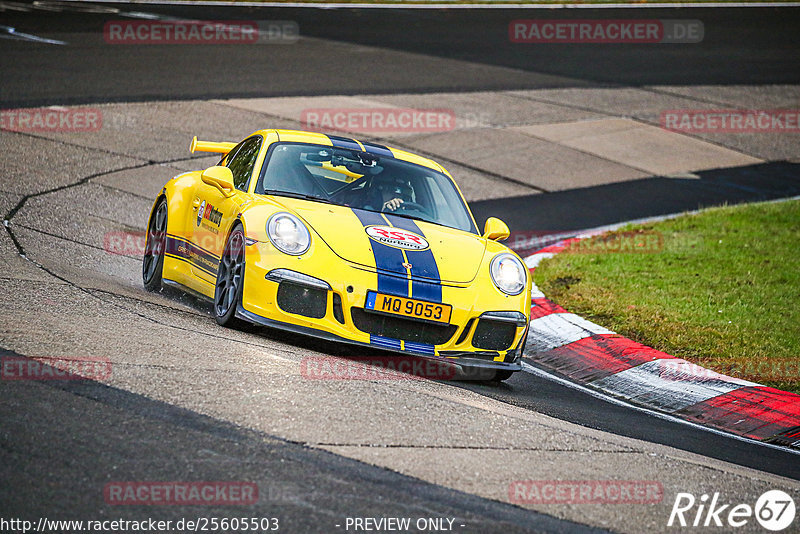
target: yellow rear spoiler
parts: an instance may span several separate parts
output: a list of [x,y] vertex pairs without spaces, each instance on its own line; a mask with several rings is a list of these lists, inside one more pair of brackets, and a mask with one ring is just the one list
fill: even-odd
[[190,143],[190,152],[193,153],[196,151],[226,154],[237,145],[235,143],[225,142],[217,142],[199,141],[195,135]]

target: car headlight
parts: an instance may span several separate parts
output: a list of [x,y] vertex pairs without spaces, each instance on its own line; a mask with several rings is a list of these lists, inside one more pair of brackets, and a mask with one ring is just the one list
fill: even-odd
[[518,295],[524,290],[527,282],[527,269],[518,258],[511,254],[507,253],[501,253],[494,257],[490,266],[490,272],[492,280],[497,287],[503,292],[509,295]]
[[311,238],[308,230],[301,220],[297,217],[289,213],[282,212],[273,215],[267,222],[267,234],[271,242],[276,248],[285,253],[291,255],[300,255],[306,252],[310,245]]

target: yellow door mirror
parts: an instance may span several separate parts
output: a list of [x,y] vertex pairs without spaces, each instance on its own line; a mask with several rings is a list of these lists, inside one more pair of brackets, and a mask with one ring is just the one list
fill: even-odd
[[227,197],[233,195],[235,190],[233,182],[233,176],[231,171],[229,168],[222,166],[213,166],[203,171],[201,175],[201,180],[207,184],[217,188]]
[[502,241],[509,237],[510,231],[507,225],[499,219],[494,217],[489,217],[485,223],[483,237],[491,240]]

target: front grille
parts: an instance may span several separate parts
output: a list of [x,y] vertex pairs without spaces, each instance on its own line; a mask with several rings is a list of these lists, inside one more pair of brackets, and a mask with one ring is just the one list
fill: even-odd
[[472,345],[477,348],[492,350],[505,350],[511,347],[516,333],[517,324],[504,321],[495,321],[487,319],[479,319],[472,341]]
[[455,325],[446,324],[442,325],[421,322],[413,320],[366,312],[361,308],[353,307],[351,313],[354,325],[361,331],[374,335],[432,345],[444,344],[453,337],[457,329]]
[[319,319],[325,317],[327,306],[327,291],[320,289],[304,286],[290,282],[284,281],[279,284],[277,295],[277,301],[278,305],[283,311]]

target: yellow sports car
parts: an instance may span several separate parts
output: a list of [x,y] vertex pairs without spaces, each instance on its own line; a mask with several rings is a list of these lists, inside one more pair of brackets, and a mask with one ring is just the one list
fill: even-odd
[[218,164],[205,170],[178,175],[168,181],[154,202],[149,219],[143,266],[144,288],[157,291],[164,282],[213,301],[213,311],[219,324],[229,326],[245,321],[318,337],[430,358],[445,359],[466,370],[491,369],[495,380],[503,380],[519,369],[530,313],[530,273],[518,256],[499,243],[510,234],[507,225],[495,218],[487,219],[482,236],[466,203],[448,172],[435,162],[409,152],[338,136],[290,130],[259,130],[238,144],[192,140],[190,150],[224,154]]

